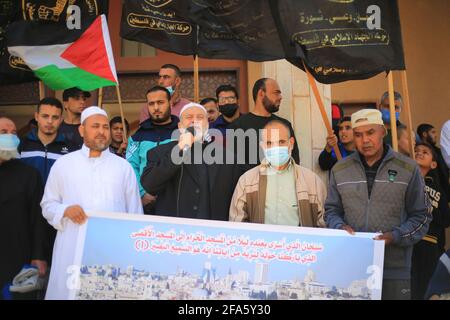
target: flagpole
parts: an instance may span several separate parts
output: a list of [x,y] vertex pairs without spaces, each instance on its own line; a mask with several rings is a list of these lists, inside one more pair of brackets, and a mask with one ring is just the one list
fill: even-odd
[[45,87],[43,82],[41,81],[39,81],[39,96],[41,101],[45,96]]
[[[401,73],[402,84],[404,96],[404,112],[406,113],[406,117],[409,130],[413,130],[412,121],[412,117],[410,101],[408,84],[407,79],[407,75],[406,70],[402,70]],[[415,160],[415,157],[414,146],[415,137],[414,133],[409,132],[410,138],[410,154],[412,159]]]
[[[319,107],[320,112],[328,133],[328,135],[330,135],[334,133],[327,115],[324,104],[320,96],[316,82],[314,78],[310,72],[309,71],[304,62],[305,61],[302,61],[304,68],[305,71],[308,77],[309,82],[314,94]],[[337,159],[337,160],[341,160],[342,156],[340,152],[339,148],[337,145],[332,148],[335,152]]]
[[101,87],[100,89],[99,87],[98,96],[98,106],[103,109],[102,105],[103,95],[103,87]]
[[199,66],[198,55],[195,55],[194,60],[194,97],[194,101],[198,103],[199,101]]
[[120,111],[123,128],[124,133],[123,138],[123,142],[126,142],[127,140],[127,135],[128,135],[126,126],[125,121],[125,119],[123,109],[121,96],[119,86],[118,84],[116,87],[116,90],[118,98]]
[[398,152],[397,126],[395,111],[395,103],[394,88],[393,73],[391,70],[388,74],[388,83],[389,95],[390,117],[391,132],[392,142],[392,146],[394,150],[394,151]]

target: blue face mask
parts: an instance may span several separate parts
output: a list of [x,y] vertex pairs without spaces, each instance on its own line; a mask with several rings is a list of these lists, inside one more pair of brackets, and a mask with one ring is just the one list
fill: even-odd
[[285,164],[289,161],[290,157],[290,154],[289,149],[286,145],[281,147],[275,147],[269,148],[264,150],[265,157],[269,163],[273,166],[277,167],[281,166]]
[[174,86],[167,86],[169,87],[164,87],[169,91],[171,98],[175,90],[173,87]]
[[[389,124],[391,119],[390,116],[390,110],[386,109],[381,109],[382,117],[383,122]],[[399,112],[395,112],[397,122],[399,120],[400,114]]]
[[17,148],[20,143],[20,141],[16,134],[0,134],[0,150],[11,151],[17,150]]

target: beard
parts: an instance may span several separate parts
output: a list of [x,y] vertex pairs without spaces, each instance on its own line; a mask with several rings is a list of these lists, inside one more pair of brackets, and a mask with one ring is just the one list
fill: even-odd
[[158,123],[156,124],[163,123],[169,120],[171,115],[171,111],[169,107],[164,114],[160,115],[156,116],[156,117],[151,114],[150,113],[150,118],[153,123]]
[[436,144],[430,136],[428,136],[425,138],[425,142],[426,142],[432,146],[436,146],[434,145]]
[[[86,146],[90,149],[95,151],[99,151],[101,152],[105,150],[109,147],[110,143],[110,140],[107,139],[106,138],[105,136],[97,136],[95,139],[87,141],[85,141]],[[107,140],[100,141],[97,141],[97,138],[103,138]]]
[[5,162],[13,159],[17,159],[19,156],[18,151],[16,150],[0,150],[0,161],[5,161]]
[[263,105],[267,112],[272,113],[278,112],[280,105],[277,105],[273,102],[266,96],[265,95],[262,101]]

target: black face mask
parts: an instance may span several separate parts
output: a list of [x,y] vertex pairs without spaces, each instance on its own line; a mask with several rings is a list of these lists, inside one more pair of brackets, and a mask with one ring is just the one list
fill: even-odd
[[234,104],[227,104],[219,106],[219,110],[221,114],[222,114],[226,117],[232,117],[236,112],[238,108],[238,106],[235,102]]

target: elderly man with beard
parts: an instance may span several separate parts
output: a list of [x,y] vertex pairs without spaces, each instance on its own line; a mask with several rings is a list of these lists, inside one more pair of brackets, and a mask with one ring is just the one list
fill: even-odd
[[[8,298],[8,286],[25,265],[31,264],[36,267],[41,278],[45,277],[47,270],[47,263],[46,259],[50,250],[50,242],[47,236],[47,224],[41,213],[41,209],[39,205],[43,191],[42,181],[38,171],[17,159],[19,155],[17,149],[19,143],[14,122],[5,117],[0,117],[0,250],[0,300]],[[35,293],[13,294],[12,298],[20,299],[37,297]]]
[[147,166],[142,175],[141,180],[142,185],[147,192],[157,196],[155,207],[155,214],[159,215],[201,219],[222,220],[228,220],[228,213],[231,199],[236,183],[243,172],[241,167],[236,165],[233,152],[227,153],[221,141],[212,141],[208,131],[207,111],[201,104],[190,103],[180,111],[179,134],[179,139],[151,149],[148,153]]
[[292,152],[292,157],[297,164],[299,164],[299,151],[293,128],[288,120],[279,117],[274,114],[279,110],[282,98],[281,90],[278,84],[275,80],[268,78],[261,78],[255,82],[253,89],[253,99],[255,103],[254,111],[241,116],[228,126],[229,129],[235,129],[234,136],[227,136],[227,145],[230,145],[230,137],[234,139],[240,133],[235,130],[242,129],[246,135],[253,137],[245,140],[243,149],[237,139],[234,143],[235,152],[239,162],[245,156],[246,169],[250,169],[260,164],[262,159],[263,152],[259,148],[260,135],[262,130],[269,121],[276,120],[283,121],[289,128],[291,137],[294,137],[294,144]]
[[129,140],[126,154],[126,158],[133,168],[138,182],[143,206],[145,214],[152,214],[154,209],[153,205],[156,198],[152,195],[146,192],[140,183],[140,178],[147,163],[147,155],[148,151],[157,146],[171,141],[172,133],[178,129],[178,124],[179,120],[176,116],[171,115],[170,94],[166,88],[160,86],[156,86],[148,90],[147,97],[148,111],[150,118],[143,122],[138,130]]
[[126,160],[109,152],[110,136],[109,120],[105,111],[94,106],[84,110],[81,116],[80,134],[83,138],[84,143],[82,149],[59,158],[52,167],[47,182],[41,204],[44,217],[58,231],[54,245],[52,270],[46,299],[58,299],[65,298],[68,289],[66,285],[67,277],[67,267],[73,264],[75,245],[73,241],[77,231],[76,224],[82,224],[88,219],[86,212],[95,211],[142,214],[142,208],[137,181],[132,168]]

